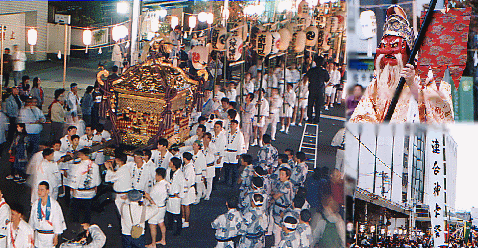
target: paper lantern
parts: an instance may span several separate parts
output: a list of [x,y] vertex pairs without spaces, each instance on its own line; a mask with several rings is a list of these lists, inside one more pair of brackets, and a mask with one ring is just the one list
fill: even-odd
[[159,17],[163,18],[167,16],[167,10],[165,9],[160,9],[158,13]]
[[276,54],[280,51],[279,46],[281,38],[281,37],[279,32],[273,32],[272,35],[272,47],[271,52],[272,54]]
[[198,15],[198,20],[201,22],[205,22],[207,21],[208,13],[204,12],[200,12]]
[[318,31],[317,27],[313,26],[309,26],[305,31],[306,33],[306,46],[314,46],[317,44],[318,36]]
[[296,53],[303,52],[305,48],[306,42],[306,33],[302,31],[300,31],[294,34],[295,38],[294,46],[294,50]]
[[213,24],[214,20],[214,16],[213,13],[209,13],[207,14],[207,18],[206,22],[209,24]]
[[159,20],[156,18],[152,18],[150,21],[150,27],[152,32],[157,32],[159,29]]
[[279,51],[286,51],[289,46],[290,42],[292,38],[291,32],[286,28],[283,28],[279,30],[280,38],[278,47],[279,46]]
[[88,51],[88,46],[91,45],[92,39],[92,31],[87,29],[83,31],[83,41],[84,45],[86,45],[85,53],[89,52]]
[[189,19],[189,26],[191,29],[195,28],[197,23],[197,19],[196,16],[190,16]]
[[240,59],[242,55],[243,49],[243,41],[240,37],[236,36],[232,36],[228,38],[226,42],[226,55],[228,60],[231,61],[236,61]]
[[292,2],[289,0],[285,0],[287,1],[283,1],[279,3],[277,8],[279,13],[280,12],[288,11],[292,10]]
[[309,6],[307,2],[308,1],[303,0],[299,3],[298,8],[298,15],[300,18],[304,18],[308,16],[309,16]]
[[118,2],[117,5],[117,13],[121,14],[125,14],[128,13],[129,7],[129,3],[127,2]]
[[201,46],[196,46],[192,49],[191,50],[191,60],[194,68],[198,70],[205,69],[207,65],[208,61],[208,56],[209,52],[207,47]]
[[212,38],[212,44],[215,46],[213,47],[220,50],[224,50],[226,42],[226,36],[227,32],[225,27],[218,27],[220,28],[215,28],[213,29]]
[[272,45],[272,34],[269,32],[263,32],[259,33],[256,39],[256,52],[261,56],[266,56],[271,53]]
[[30,45],[30,49],[32,55],[33,53],[33,46],[36,45],[37,41],[37,37],[38,35],[36,30],[32,28],[30,29],[29,29],[27,33],[28,38],[28,42]]
[[177,16],[171,16],[171,28],[173,29],[179,24],[179,20]]
[[376,34],[376,29],[377,27],[376,22],[376,18],[375,13],[371,10],[366,10],[368,11],[363,11],[360,15],[360,23],[362,30],[362,32],[364,39],[369,39],[375,36]]
[[123,38],[125,38],[128,34],[128,29],[123,25],[116,25],[118,26],[114,26],[112,30],[112,37],[114,41],[118,41]]

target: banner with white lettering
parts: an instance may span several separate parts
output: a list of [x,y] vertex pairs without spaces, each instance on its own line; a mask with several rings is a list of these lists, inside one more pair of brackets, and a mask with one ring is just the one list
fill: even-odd
[[445,210],[445,168],[444,169],[446,161],[444,159],[445,145],[443,141],[443,133],[432,128],[428,128],[427,134],[426,157],[428,171],[425,173],[429,173],[429,188],[428,193],[429,205],[429,209],[431,221],[431,229],[434,241],[434,247],[437,248],[445,244],[445,224],[444,220]]

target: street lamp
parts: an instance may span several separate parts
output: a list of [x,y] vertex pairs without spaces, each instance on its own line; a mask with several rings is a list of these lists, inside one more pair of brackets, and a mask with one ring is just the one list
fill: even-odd
[[92,39],[92,31],[88,29],[83,31],[83,41],[84,45],[86,45],[85,53],[88,53],[88,46],[91,45]]
[[121,14],[125,14],[128,13],[129,7],[129,6],[128,2],[118,2],[117,5],[117,13]]
[[30,45],[30,49],[32,55],[33,53],[33,46],[36,45],[37,41],[37,32],[34,28],[30,28],[32,29],[29,29],[27,34],[28,38],[28,42]]
[[112,36],[113,40],[117,42],[118,41],[121,39],[126,37],[128,33],[128,29],[123,25],[116,25],[118,26],[114,26],[112,30]]

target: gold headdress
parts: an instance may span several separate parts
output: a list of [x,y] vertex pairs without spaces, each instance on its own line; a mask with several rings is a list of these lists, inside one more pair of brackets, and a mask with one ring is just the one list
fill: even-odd
[[413,30],[410,26],[405,12],[400,6],[396,5],[391,5],[387,10],[387,17],[384,25],[384,29],[382,38],[386,36],[398,36],[404,38],[408,45],[411,50],[413,48],[414,36]]

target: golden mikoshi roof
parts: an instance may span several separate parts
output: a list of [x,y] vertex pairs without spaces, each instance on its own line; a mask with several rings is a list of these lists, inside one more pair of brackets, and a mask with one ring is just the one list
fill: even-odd
[[188,89],[192,86],[197,86],[199,82],[188,77],[182,69],[174,66],[159,59],[149,59],[142,63],[131,67],[126,70],[121,77],[113,82],[112,85],[113,90],[116,91],[125,93],[141,95],[149,97],[160,98],[164,97],[165,90],[168,85],[179,92]]

